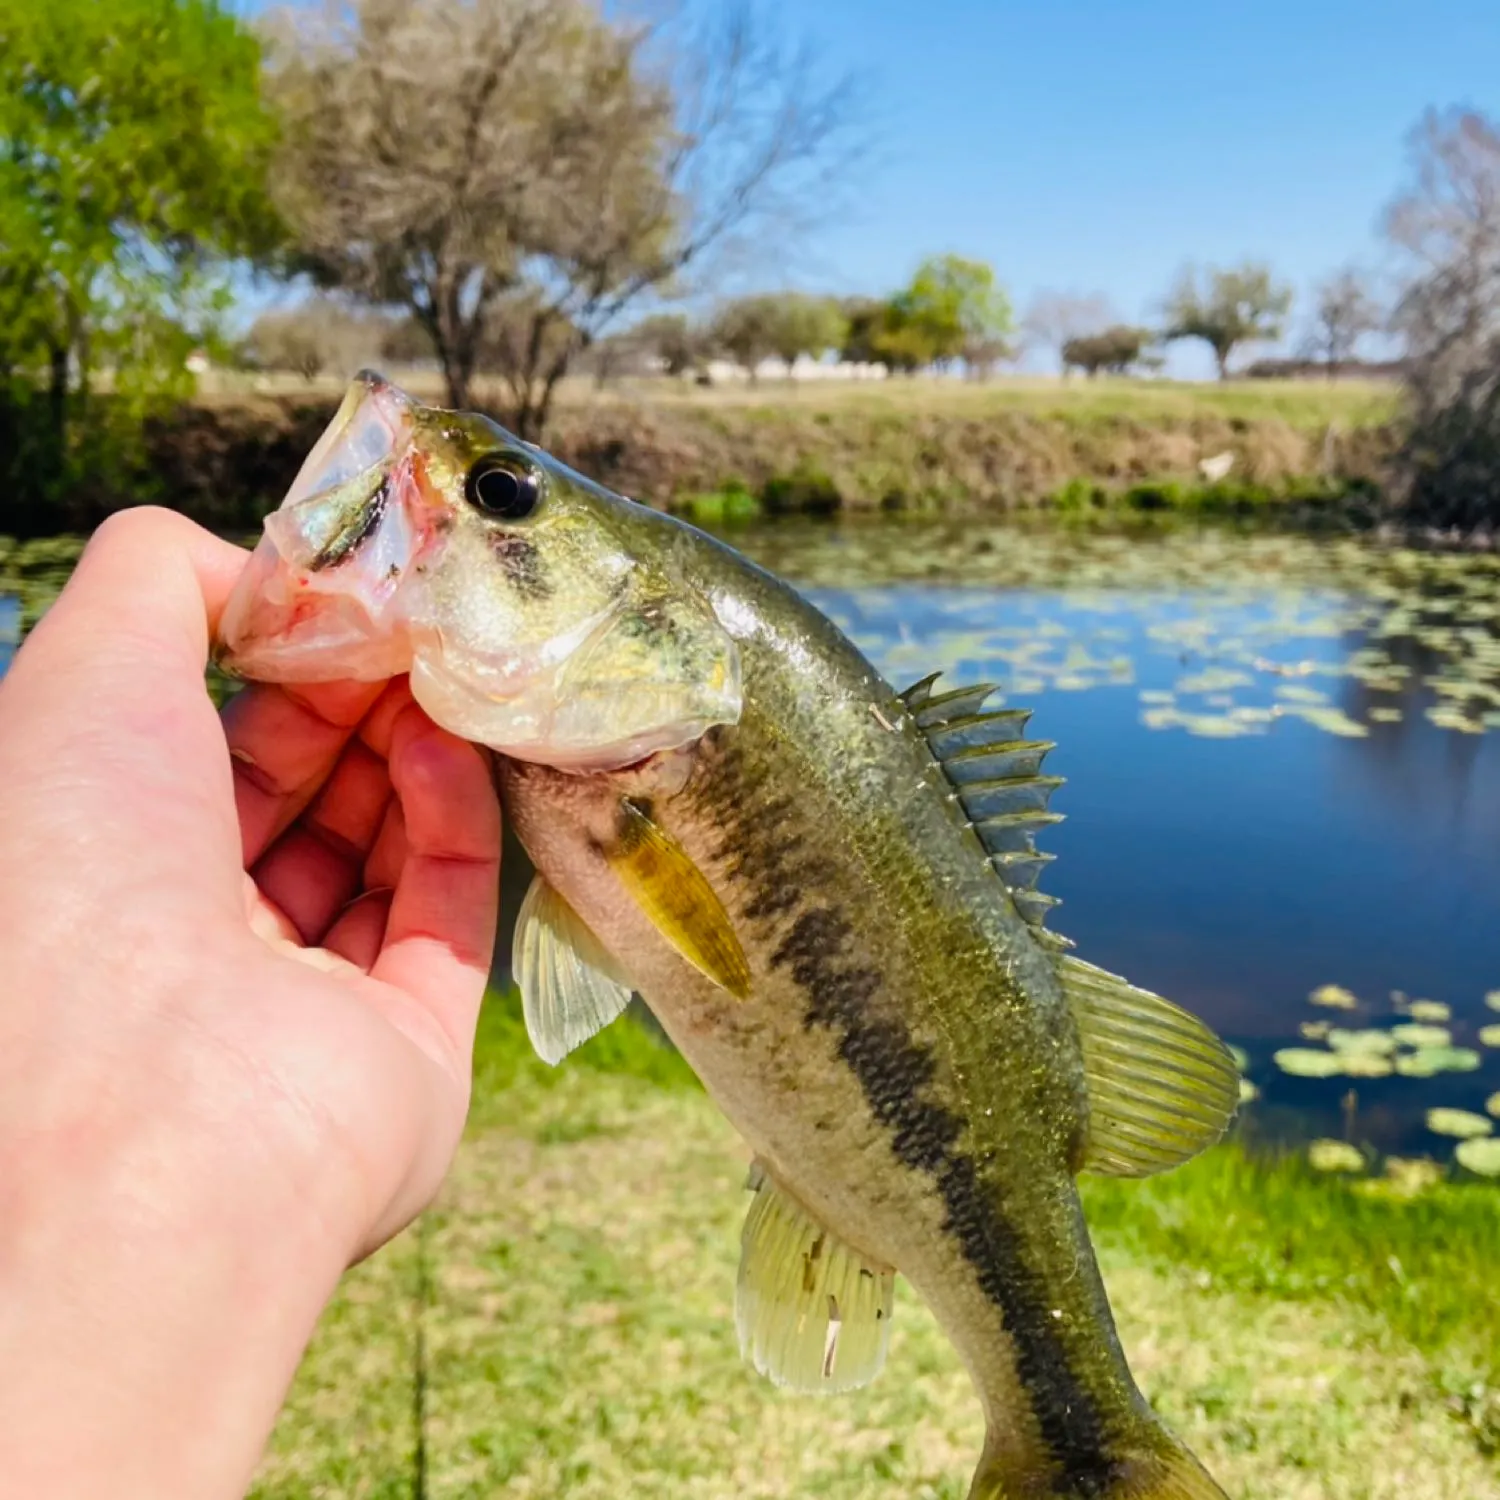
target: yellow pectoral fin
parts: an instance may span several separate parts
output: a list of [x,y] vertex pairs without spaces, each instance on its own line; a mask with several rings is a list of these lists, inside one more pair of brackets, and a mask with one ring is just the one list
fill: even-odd
[[615,844],[604,851],[609,864],[644,913],[679,953],[718,985],[740,1000],[749,997],[751,978],[748,962],[724,907],[708,881],[679,843],[629,799],[621,801],[622,830]]

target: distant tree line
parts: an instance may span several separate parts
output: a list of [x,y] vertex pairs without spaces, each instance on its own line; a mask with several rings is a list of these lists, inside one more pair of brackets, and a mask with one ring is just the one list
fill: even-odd
[[[866,143],[865,102],[849,82],[771,23],[759,0],[640,11],[591,0],[366,0],[281,10],[255,26],[215,0],[0,0],[0,488],[9,516],[79,488],[121,493],[144,478],[135,463],[143,422],[190,391],[197,355],[320,376],[366,360],[431,362],[452,405],[467,405],[478,373],[500,384],[502,417],[525,437],[543,434],[561,380],[583,369],[604,380],[643,361],[679,377],[726,358],[753,375],[766,360],[831,359],[877,364],[897,375],[936,368],[980,376],[1028,352],[1050,350],[1065,373],[1152,374],[1172,341],[1198,341],[1223,377],[1245,368],[1248,350],[1301,336],[1294,357],[1332,376],[1356,363],[1374,334],[1399,354],[1408,401],[1400,496],[1411,514],[1458,526],[1500,514],[1500,128],[1473,109],[1429,114],[1413,136],[1411,177],[1389,210],[1384,232],[1405,266],[1383,298],[1368,275],[1346,266],[1315,288],[1299,331],[1291,287],[1262,262],[1183,269],[1144,323],[1120,317],[1102,296],[1043,292],[1019,319],[995,269],[981,258],[935,254],[888,296],[836,298],[789,291],[722,296],[846,201]],[[229,338],[230,290],[251,273],[284,286],[295,300],[264,315],[243,340]]]

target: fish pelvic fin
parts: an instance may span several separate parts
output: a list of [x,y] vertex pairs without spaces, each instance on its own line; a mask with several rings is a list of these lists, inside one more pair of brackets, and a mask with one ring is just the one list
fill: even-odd
[[1186,1448],[1162,1427],[1153,1423],[1149,1429],[1150,1441],[1142,1452],[1125,1452],[1112,1462],[1113,1472],[1106,1476],[1093,1472],[1081,1477],[1032,1469],[1018,1473],[1012,1458],[997,1448],[988,1447],[972,1483],[968,1500],[1069,1500],[1228,1500],[1228,1496]]
[[553,1066],[625,1011],[633,989],[614,959],[561,895],[538,873],[532,883],[518,913],[514,946],[516,975],[527,1032],[538,1055]]

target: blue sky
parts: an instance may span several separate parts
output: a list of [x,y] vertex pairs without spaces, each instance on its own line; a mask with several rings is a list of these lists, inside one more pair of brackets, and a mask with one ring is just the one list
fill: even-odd
[[[1180,265],[1264,258],[1304,294],[1322,276],[1350,260],[1381,271],[1380,212],[1406,174],[1405,136],[1427,105],[1470,104],[1500,114],[1500,0],[1235,0],[782,0],[789,27],[812,36],[830,66],[862,74],[869,88],[879,145],[851,189],[848,209],[767,271],[766,280],[818,289],[883,293],[906,279],[923,254],[951,250],[991,261],[1020,311],[1039,288],[1106,294],[1123,318],[1148,321]],[[1208,360],[1181,348],[1171,362],[1175,373],[1207,371]]]
[[1406,135],[1428,104],[1462,103],[1500,112],[1500,0],[1364,0],[1273,0],[1231,4],[1205,0],[821,0],[802,14],[829,56],[870,76],[880,102],[881,148],[850,216],[818,236],[797,279],[812,285],[880,290],[899,282],[924,252],[951,249],[990,260],[1020,308],[1039,287],[1104,292],[1126,318],[1148,319],[1180,264],[1263,258],[1303,290],[1350,259],[1381,269],[1378,216],[1406,173]]

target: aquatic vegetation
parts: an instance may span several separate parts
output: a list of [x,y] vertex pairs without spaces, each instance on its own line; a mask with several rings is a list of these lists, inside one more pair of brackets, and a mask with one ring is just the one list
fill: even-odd
[[1491,1048],[1500,1048],[1500,1024],[1492,1024],[1480,1028],[1477,1033],[1477,1038],[1483,1046]]
[[1366,1162],[1362,1153],[1355,1147],[1341,1140],[1322,1138],[1310,1142],[1307,1151],[1308,1160],[1313,1169],[1322,1172],[1358,1173],[1365,1170]]
[[1346,988],[1333,984],[1325,984],[1312,992],[1308,997],[1309,1003],[1320,1006],[1353,1011],[1358,1005],[1357,997]]
[[1435,1133],[1460,1138],[1467,1138],[1488,1135],[1494,1130],[1493,1121],[1484,1115],[1456,1108],[1440,1107],[1427,1110],[1426,1121],[1428,1129]]
[[1399,1041],[1392,1031],[1375,1028],[1360,1030],[1329,1028],[1326,1034],[1327,1045],[1336,1052],[1347,1054],[1362,1054],[1387,1055],[1396,1051]]
[[1449,1046],[1452,1040],[1452,1032],[1446,1028],[1433,1025],[1411,1023],[1399,1025],[1392,1028],[1390,1034],[1398,1043],[1414,1048],[1441,1048]]
[[1409,1002],[1407,1012],[1415,1022],[1440,1023],[1449,1021],[1452,1016],[1451,1007],[1445,1003],[1424,999],[1420,999]]
[[1484,1177],[1500,1177],[1500,1138],[1475,1135],[1462,1140],[1455,1149],[1455,1160],[1468,1171]]
[[1327,1078],[1342,1075],[1345,1071],[1345,1057],[1340,1054],[1319,1049],[1305,1048],[1286,1048],[1273,1053],[1274,1064],[1283,1071],[1294,1076],[1309,1078]]

